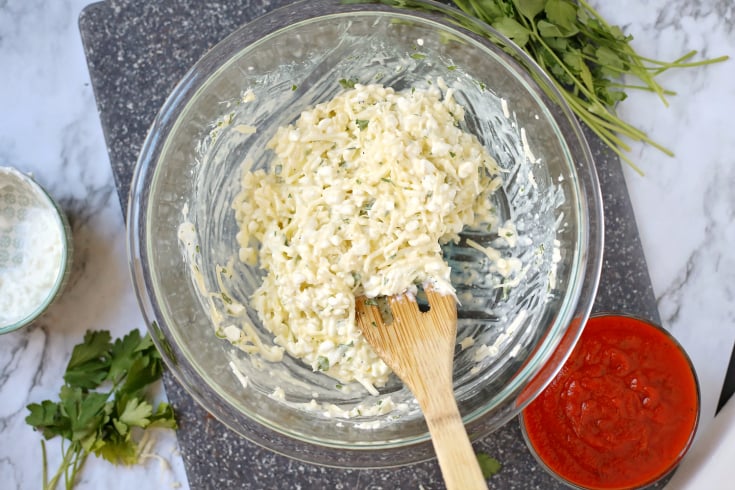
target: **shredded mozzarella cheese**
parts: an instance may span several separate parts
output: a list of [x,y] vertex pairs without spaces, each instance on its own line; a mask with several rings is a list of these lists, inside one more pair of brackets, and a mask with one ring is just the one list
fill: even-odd
[[303,113],[293,125],[279,128],[268,146],[276,153],[269,171],[243,172],[242,189],[233,204],[240,230],[237,236],[240,261],[261,267],[268,273],[252,300],[263,324],[289,354],[345,383],[359,381],[372,393],[386,382],[391,372],[362,337],[355,323],[355,295],[371,297],[397,294],[426,283],[448,294],[455,293],[449,281],[450,269],[442,257],[441,244],[457,240],[464,226],[491,222],[494,218],[490,196],[500,185],[498,166],[476,137],[459,128],[465,112],[440,79],[438,87],[400,92],[378,85],[359,85]]

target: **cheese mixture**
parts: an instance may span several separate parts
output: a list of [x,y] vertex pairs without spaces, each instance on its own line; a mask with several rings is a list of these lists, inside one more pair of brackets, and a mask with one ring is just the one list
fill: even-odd
[[261,267],[267,274],[251,300],[262,322],[285,352],[345,383],[357,381],[373,393],[389,379],[390,371],[362,337],[355,322],[355,295],[373,297],[397,294],[427,283],[448,294],[454,293],[440,245],[459,238],[458,233],[466,226],[486,226],[496,221],[489,196],[501,185],[496,163],[475,137],[459,128],[465,111],[454,99],[452,90],[441,81],[427,89],[401,92],[379,85],[358,85],[303,113],[293,125],[279,128],[268,146],[276,155],[267,171],[243,172],[242,189],[233,204],[240,230],[237,236],[240,261]]

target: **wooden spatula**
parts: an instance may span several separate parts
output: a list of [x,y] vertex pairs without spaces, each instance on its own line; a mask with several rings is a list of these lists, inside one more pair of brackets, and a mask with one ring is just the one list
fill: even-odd
[[464,490],[487,489],[487,485],[462,422],[454,396],[452,378],[454,349],[456,340],[457,320],[456,301],[454,297],[443,295],[425,288],[430,308],[428,312],[421,312],[414,296],[407,294],[389,297],[388,302],[393,318],[392,322],[386,324],[382,318],[381,311],[375,300],[369,300],[363,296],[356,298],[356,321],[364,336],[383,360],[414,394],[425,417],[439,464],[448,490]]

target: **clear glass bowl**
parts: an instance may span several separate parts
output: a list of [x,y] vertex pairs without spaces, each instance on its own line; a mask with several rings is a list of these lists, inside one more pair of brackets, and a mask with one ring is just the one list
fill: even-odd
[[[475,345],[465,349],[458,347],[455,358],[455,394],[470,437],[480,437],[502,426],[542,389],[565,360],[591,309],[601,268],[603,222],[600,190],[589,150],[575,118],[538,66],[490,28],[440,4],[410,1],[361,4],[328,0],[315,0],[281,8],[239,29],[207,53],[188,73],[165,102],[144,144],[132,183],[128,227],[131,266],[138,298],[153,337],[175,377],[205,409],[238,433],[274,451],[314,463],[348,467],[386,467],[421,461],[434,456],[426,426],[411,394],[395,379],[374,399],[358,387],[335,388],[336,381],[287,356],[282,362],[270,363],[241,351],[214,333],[212,314],[222,314],[220,302],[210,302],[198,287],[220,292],[216,267],[234,263],[237,273],[225,279],[228,292],[245,305],[263,344],[273,343],[247,302],[262,273],[237,262],[236,223],[230,206],[239,189],[242,168],[267,168],[271,158],[264,147],[278,126],[291,123],[301,111],[342,91],[340,80],[379,83],[399,89],[425,87],[442,77],[466,109],[465,130],[475,133],[502,167],[506,182],[494,199],[502,220],[512,219],[518,228],[519,246],[500,248],[502,255],[520,259],[525,274],[516,286],[500,287],[498,278],[487,272],[487,260],[462,242],[445,250],[457,279],[473,277],[469,285],[459,286],[459,339],[472,335]],[[344,419],[339,412],[385,401],[388,397],[404,409]],[[196,246],[183,247],[176,232],[183,221],[191,223]],[[478,243],[496,243],[497,235],[469,233]],[[551,365],[547,363],[563,337],[567,339]],[[245,90],[252,90],[255,100],[243,103]]]

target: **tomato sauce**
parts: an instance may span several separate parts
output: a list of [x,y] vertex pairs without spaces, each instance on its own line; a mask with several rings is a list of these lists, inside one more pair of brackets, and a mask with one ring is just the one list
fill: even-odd
[[625,316],[605,315],[590,318],[568,361],[550,384],[523,412],[524,431],[537,456],[555,473],[572,484],[591,489],[624,489],[640,487],[653,482],[674,468],[689,446],[697,426],[699,411],[699,394],[697,380],[690,362],[677,342],[661,329],[636,318]]

